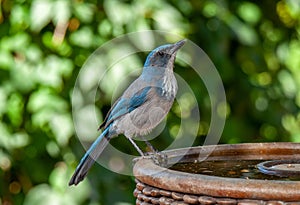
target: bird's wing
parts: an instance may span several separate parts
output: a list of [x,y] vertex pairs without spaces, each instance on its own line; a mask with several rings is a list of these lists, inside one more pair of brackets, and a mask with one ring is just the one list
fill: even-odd
[[99,129],[104,128],[104,129],[115,120],[124,115],[131,112],[144,103],[145,103],[148,98],[147,95],[152,87],[153,86],[148,86],[143,88],[137,92],[133,94],[131,98],[126,98],[120,97],[113,106],[112,106],[103,122],[100,126]]

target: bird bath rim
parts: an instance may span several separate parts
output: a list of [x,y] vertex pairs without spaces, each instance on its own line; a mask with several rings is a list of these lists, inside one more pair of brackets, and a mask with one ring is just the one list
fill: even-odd
[[[206,195],[216,197],[226,197],[238,199],[280,200],[285,201],[300,201],[300,181],[263,180],[253,179],[232,178],[212,176],[198,174],[194,174],[172,170],[154,164],[153,160],[149,158],[137,158],[133,171],[136,178],[140,181],[151,186],[170,191],[200,195]],[[246,144],[223,145],[215,145],[187,148],[172,150],[163,152],[167,155],[169,161],[171,162],[180,160],[184,162],[193,160],[199,157],[199,153],[206,154],[210,154],[206,160],[222,160],[226,155],[226,160],[266,160],[289,159],[300,158],[300,143],[244,143]]]

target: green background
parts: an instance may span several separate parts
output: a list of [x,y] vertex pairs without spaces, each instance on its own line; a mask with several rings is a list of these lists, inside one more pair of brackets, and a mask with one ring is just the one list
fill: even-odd
[[[268,142],[277,142],[281,141],[300,142],[300,0],[281,0],[249,1],[221,0],[211,1],[201,0],[183,1],[169,0],[120,1],[112,0],[101,1],[65,0],[0,0],[0,167],[0,204],[6,205],[15,204],[35,205],[40,204],[113,204],[120,205],[133,204],[134,178],[117,174],[97,165],[93,167],[87,179],[77,187],[67,187],[68,181],[84,151],[75,133],[72,116],[71,97],[76,78],[86,59],[99,47],[106,42],[123,34],[144,30],[161,30],[180,35],[192,41],[202,48],[212,60],[221,76],[226,91],[227,103],[227,117],[224,131],[219,143]],[[181,69],[182,65],[176,65],[176,72],[187,81],[195,92],[200,107],[201,119],[198,136],[195,145],[200,145],[209,127],[210,117],[210,102],[204,86],[199,86],[199,80],[193,78],[192,69]],[[99,117],[105,114],[111,105],[112,89],[100,89],[101,98],[96,103],[99,110]],[[175,130],[179,120],[173,107],[168,118],[168,124],[163,133],[165,140]],[[135,153],[123,136],[111,142],[118,147],[130,147],[126,152]],[[154,145],[160,149],[168,145],[168,140],[154,141]],[[142,65],[147,53],[138,56],[140,61],[135,66]],[[125,71],[130,72],[130,64],[124,64]]]

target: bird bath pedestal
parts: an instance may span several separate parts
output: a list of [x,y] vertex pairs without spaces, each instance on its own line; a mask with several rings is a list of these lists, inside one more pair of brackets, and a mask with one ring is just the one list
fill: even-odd
[[167,168],[156,165],[150,157],[138,158],[135,162],[133,171],[136,179],[136,188],[134,192],[136,198],[136,204],[182,205],[191,204],[256,204],[300,204],[300,143],[249,143],[247,144],[224,145],[195,147],[173,150],[164,152],[168,160],[168,164]]

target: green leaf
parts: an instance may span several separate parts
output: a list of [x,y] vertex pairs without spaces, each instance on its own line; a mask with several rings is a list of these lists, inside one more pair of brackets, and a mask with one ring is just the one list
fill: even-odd
[[71,116],[68,114],[61,114],[59,115],[55,115],[51,118],[50,127],[55,136],[56,140],[61,147],[66,146],[70,138],[74,133],[73,122]]
[[55,11],[55,15],[53,15],[53,22],[57,25],[59,23],[67,23],[69,20],[71,16],[71,8],[70,1],[64,0],[58,0],[53,3],[53,10]]
[[29,142],[29,137],[27,133],[25,132],[17,132],[12,134],[9,129],[7,125],[3,123],[0,123],[0,136],[1,134],[0,143],[0,147],[2,147],[8,150],[16,149],[17,148],[21,148],[27,146]]
[[14,60],[12,55],[10,55],[12,54],[4,50],[0,50],[0,66],[1,64],[0,69],[2,69],[9,70],[14,64]]
[[76,17],[78,17],[79,20],[84,23],[90,23],[93,19],[95,9],[95,5],[79,1],[73,5],[74,7],[74,13]]
[[51,110],[63,112],[67,110],[68,106],[67,102],[61,97],[55,94],[48,89],[44,89],[42,88],[32,93],[30,96],[27,109],[31,112],[34,113],[47,108]]
[[33,31],[37,32],[39,31],[49,23],[50,23],[53,13],[53,1],[49,0],[35,0],[32,2],[31,9],[31,22],[30,26]]
[[247,22],[254,24],[258,23],[261,18],[261,13],[260,9],[256,4],[248,2],[243,2],[238,8],[238,13],[241,18]]
[[91,28],[86,26],[75,32],[70,35],[70,40],[72,44],[85,48],[88,48],[92,46],[93,45],[93,41],[94,35]]
[[18,29],[22,30],[26,29],[29,25],[30,23],[29,12],[27,7],[20,5],[16,4],[12,9],[10,17],[10,21],[13,28],[13,29],[17,31]]
[[7,99],[8,95],[7,97],[7,93],[1,86],[0,89],[0,119],[5,112],[6,112]]
[[12,94],[11,94],[7,103],[7,113],[9,117],[12,124],[17,127],[20,126],[23,120],[23,113],[24,105],[24,101],[20,93],[14,93]]

